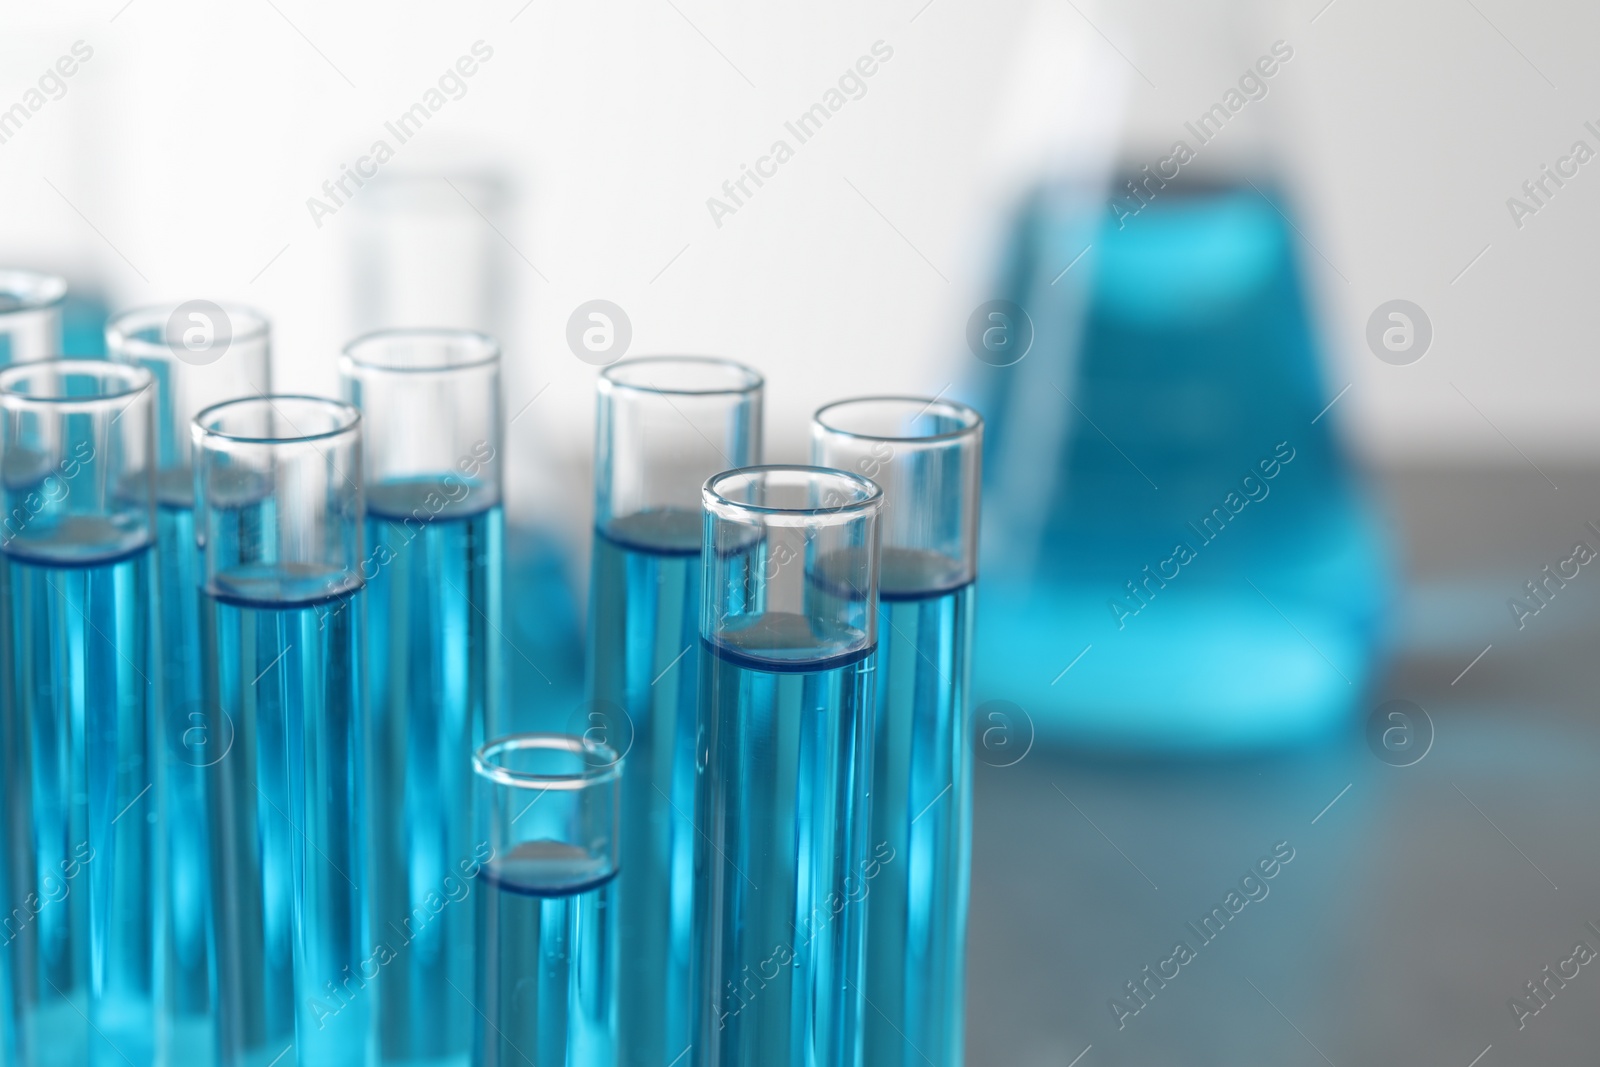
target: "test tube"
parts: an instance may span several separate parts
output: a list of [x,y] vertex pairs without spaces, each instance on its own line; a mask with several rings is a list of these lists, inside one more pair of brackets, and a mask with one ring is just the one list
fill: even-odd
[[475,872],[475,923],[478,952],[475,986],[475,1063],[479,1067],[611,1067],[615,1062],[615,993],[617,962],[615,885],[618,863],[621,757],[612,747],[567,734],[522,733],[496,739],[476,752],[478,846],[468,870]]
[[[61,308],[67,289],[64,279],[27,270],[0,269],[0,367],[54,356],[61,352]],[[28,754],[26,737],[8,696],[0,702],[0,764],[6,771],[0,798],[6,841],[22,841],[32,832],[27,817]],[[16,1007],[19,987],[13,980],[13,938],[0,937],[0,1006],[0,1031],[0,1062],[21,1062],[14,1025],[20,1014]],[[0,849],[0,889],[8,900],[24,900],[31,890],[29,868],[17,869]],[[0,610],[0,679],[10,677],[11,636],[8,610]],[[12,603],[6,569],[0,565],[0,606]]]
[[473,981],[472,913],[451,901],[449,887],[460,881],[460,865],[472,858],[472,753],[488,737],[500,703],[502,634],[500,621],[504,534],[501,499],[500,348],[494,338],[464,330],[419,329],[375,332],[348,344],[340,364],[345,398],[362,411],[367,512],[368,695],[374,743],[372,833],[374,928],[397,939],[377,999],[380,1056],[383,1062],[465,1063],[471,1051],[473,1012],[461,994]]
[[262,315],[242,307],[193,300],[180,305],[129,310],[106,324],[106,349],[111,360],[142,366],[152,374],[154,391],[158,567],[161,655],[156,680],[163,701],[156,755],[162,760],[165,810],[176,816],[168,820],[164,955],[167,972],[168,1044],[173,1061],[202,1067],[215,1061],[215,1036],[211,996],[209,814],[205,794],[205,768],[225,754],[229,733],[207,715],[202,688],[198,554],[195,547],[192,419],[199,411],[225,400],[270,393],[270,325]]
[[3,558],[11,648],[4,694],[26,757],[7,765],[27,786],[18,789],[29,832],[8,836],[9,866],[26,891],[9,906],[5,935],[13,966],[18,1062],[33,1064],[151,1064],[156,1056],[157,903],[160,898],[161,792],[153,749],[154,669],[153,599],[154,477],[150,374],[142,369],[103,362],[52,359],[16,365],[0,373],[0,468],[3,472]]
[[64,278],[28,270],[0,269],[0,366],[52,358],[61,354],[62,338],[62,307],[68,290]]
[[628,952],[619,990],[619,1058],[624,1067],[657,1067],[674,1062],[692,1043],[691,985],[696,718],[698,701],[702,518],[700,491],[706,479],[719,471],[760,462],[763,378],[746,366],[720,359],[675,356],[627,360],[607,368],[599,378],[596,444],[596,518],[592,566],[587,704],[571,727],[626,751],[630,771],[622,784],[623,855],[618,883],[619,935]]
[[874,397],[840,401],[817,410],[812,425],[812,461],[870,477],[882,487],[879,641],[870,839],[884,861],[867,894],[865,1062],[878,1067],[958,1067],[963,1062],[965,953],[970,854],[972,734],[968,696],[976,569],[983,420],[971,407],[927,398]]
[[857,474],[811,467],[768,466],[727,471],[709,479],[702,492],[704,510],[701,686],[699,720],[701,774],[696,813],[697,1062],[705,1067],[855,1065],[860,1061],[862,899],[876,868],[867,842],[874,666],[877,632],[879,488]]
[[194,422],[196,539],[201,553],[201,625],[205,699],[212,722],[228,736],[224,753],[206,769],[210,812],[217,1029],[222,1067],[260,1067],[293,1049],[298,1067],[357,1067],[374,1062],[371,1026],[374,982],[396,934],[369,931],[364,828],[368,820],[365,759],[368,741],[362,702],[363,561],[360,414],[349,405],[314,397],[274,396],[229,401],[202,411]]

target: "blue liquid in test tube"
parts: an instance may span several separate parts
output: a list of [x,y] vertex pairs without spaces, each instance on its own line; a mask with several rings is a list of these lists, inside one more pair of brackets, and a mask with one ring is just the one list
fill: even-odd
[[232,731],[208,714],[202,686],[199,555],[195,543],[191,420],[198,412],[221,401],[270,392],[270,325],[262,315],[244,308],[196,301],[181,306],[135,309],[116,316],[106,327],[106,347],[111,360],[143,366],[153,377],[156,449],[157,539],[161,650],[157,679],[162,708],[155,745],[163,770],[164,808],[168,811],[164,964],[166,969],[168,1046],[171,1062],[202,1067],[215,1063],[216,1039],[212,998],[210,815],[205,792],[206,768],[227,754]]
[[478,782],[475,917],[478,954],[474,992],[475,1063],[480,1067],[612,1067],[616,1062],[616,883],[621,764],[615,750],[570,734],[515,734],[484,745],[473,760]]
[[[0,367],[58,354],[61,350],[61,314],[67,288],[64,279],[27,270],[0,270]],[[27,740],[8,691],[0,696],[0,813],[6,842],[27,842],[31,831],[28,819],[29,759]],[[10,931],[0,934],[0,1063],[22,1063],[17,1030],[22,1004],[17,1000],[19,987],[13,980],[18,935]],[[6,901],[23,901],[31,890],[27,882],[31,867],[10,860],[10,845],[0,851],[0,891]],[[8,607],[0,610],[0,686],[9,685],[11,645]],[[0,605],[10,605],[11,597],[6,568],[0,565]]]
[[756,467],[721,473],[706,483],[700,725],[703,766],[696,815],[700,835],[696,858],[697,1030],[693,1062],[704,1066],[860,1064],[863,904],[875,863],[867,846],[877,614],[879,488],[856,474],[805,467]]
[[876,1067],[957,1067],[963,1060],[965,953],[970,852],[972,735],[968,699],[977,542],[982,420],[972,409],[947,401],[892,397],[846,400],[820,409],[813,422],[813,461],[870,477],[883,488],[879,630],[871,840],[879,864],[867,892],[865,1062]]
[[340,368],[347,398],[363,411],[367,504],[368,676],[374,746],[372,831],[375,936],[389,951],[377,1004],[381,1063],[465,1067],[471,1054],[474,1012],[467,998],[473,978],[472,910],[460,900],[475,856],[472,832],[472,755],[497,715],[501,683],[501,593],[504,533],[500,487],[499,346],[491,337],[467,331],[417,329],[372,333],[347,345]]
[[298,1067],[361,1067],[374,1061],[371,1021],[383,955],[369,931],[365,854],[367,737],[362,700],[361,471],[359,413],[347,405],[316,398],[275,396],[226,402],[201,412],[196,421],[196,519],[203,551],[202,632],[206,703],[214,723],[231,734],[228,752],[206,769],[211,822],[218,1042],[224,1067],[262,1067],[290,1054]]
[[597,427],[596,522],[591,589],[589,697],[567,728],[625,751],[629,769],[622,786],[622,872],[618,879],[619,935],[627,953],[618,994],[619,1062],[626,1067],[663,1067],[681,1056],[692,1042],[691,968],[694,872],[695,737],[699,679],[702,515],[699,495],[706,479],[721,470],[760,462],[762,379],[754,371],[730,361],[693,357],[659,357],[622,361],[600,375]]
[[0,460],[5,470],[3,554],[11,644],[5,696],[22,759],[8,765],[8,789],[26,769],[30,787],[7,799],[26,804],[28,832],[8,839],[10,877],[26,889],[8,915],[6,934],[17,1015],[12,1032],[18,1061],[43,1067],[153,1063],[157,1056],[158,924],[161,845],[159,769],[152,750],[155,660],[153,617],[154,475],[150,375],[142,369],[93,361],[43,360],[0,372]]

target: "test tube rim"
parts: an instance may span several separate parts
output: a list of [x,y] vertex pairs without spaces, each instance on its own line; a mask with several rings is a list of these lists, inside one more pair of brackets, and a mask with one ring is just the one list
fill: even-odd
[[[812,416],[813,428],[832,436],[857,440],[902,443],[916,446],[939,444],[971,438],[980,433],[984,424],[982,416],[974,408],[953,400],[902,395],[879,395],[846,398],[830,402],[817,409]],[[943,413],[962,422],[957,428],[937,434],[903,435],[872,434],[844,429],[829,423],[824,417],[830,412],[843,407],[868,403],[904,403],[925,405],[919,415],[941,409]]]
[[[502,347],[498,338],[485,332],[455,327],[394,327],[370,331],[360,335],[345,344],[341,350],[342,372],[346,377],[351,377],[350,368],[389,374],[435,374],[495,365],[501,361]],[[392,363],[361,358],[357,352],[379,342],[397,339],[429,339],[449,341],[467,341],[478,346],[481,351],[474,358],[423,365],[401,366]]]
[[[746,396],[759,393],[764,389],[765,379],[761,373],[748,365],[726,357],[685,354],[661,354],[621,360],[604,368],[599,379],[600,391],[620,390],[646,395],[713,397],[720,396]],[[660,365],[673,363],[713,367],[734,371],[742,380],[742,384],[708,388],[665,387],[628,381],[618,378],[618,373],[637,369],[643,365],[651,364]]]
[[[832,525],[875,515],[880,509],[884,498],[882,489],[876,482],[859,474],[834,468],[796,464],[767,464],[736,468],[718,473],[707,479],[702,488],[703,507],[718,519],[775,526],[803,526],[820,517],[829,517],[832,521],[823,525]],[[749,503],[728,498],[716,487],[727,479],[781,474],[799,474],[818,479],[829,479],[850,485],[861,495],[856,499],[843,504],[809,507],[779,507]]]
[[[13,315],[23,315],[58,306],[63,303],[68,292],[68,283],[62,275],[22,268],[0,268],[0,292],[6,292],[19,297],[23,301],[18,307],[0,312],[0,319]],[[34,287],[42,287],[46,296],[29,298],[26,294]]]
[[[160,328],[181,304],[154,304],[129,308],[115,315],[106,323],[105,336],[108,353],[112,361],[119,361],[119,352],[138,359],[176,359],[176,354],[168,341],[147,341],[133,334],[154,324]],[[270,335],[272,322],[265,314],[248,305],[218,301],[217,305],[229,316],[230,324],[237,315],[251,324],[247,331],[231,331],[229,344],[251,342]]]
[[[111,406],[117,401],[126,400],[130,403],[151,386],[154,377],[148,369],[132,364],[104,360],[57,357],[49,359],[20,363],[0,370],[0,406],[18,412],[31,410],[70,414],[90,412]],[[45,371],[61,374],[83,375],[102,381],[118,380],[124,387],[114,392],[104,392],[91,396],[58,396],[16,392],[13,387],[18,380]]]
[[[520,732],[501,736],[485,743],[473,753],[473,767],[476,774],[496,784],[514,788],[547,791],[578,791],[615,781],[620,776],[622,759],[611,746],[601,742],[593,742],[574,735],[549,732]],[[517,771],[489,762],[491,757],[508,749],[531,749],[562,750],[574,754],[594,753],[608,758],[602,763],[574,774],[546,775]]]
[[[304,394],[272,394],[263,396],[233,398],[212,405],[197,413],[192,422],[197,444],[202,447],[204,442],[212,440],[247,445],[289,445],[330,439],[358,432],[361,424],[360,410],[352,405],[335,399]],[[298,433],[293,435],[257,436],[230,433],[208,425],[208,420],[225,408],[252,404],[272,406],[282,401],[319,405],[346,420],[332,429],[316,433]]]

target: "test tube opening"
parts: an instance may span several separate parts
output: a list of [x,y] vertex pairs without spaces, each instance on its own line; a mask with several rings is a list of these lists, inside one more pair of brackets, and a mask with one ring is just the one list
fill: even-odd
[[952,590],[972,582],[976,576],[983,420],[974,409],[952,401],[912,397],[868,397],[835,402],[817,410],[813,420],[813,461],[854,472],[873,479],[883,487],[880,593],[885,600]]
[[0,269],[0,316],[36,311],[58,306],[64,301],[67,290],[66,280],[58,276],[33,271],[16,269]]
[[0,269],[0,366],[54,358],[62,353],[62,313],[67,291],[67,282],[61,277],[34,271],[17,269]]
[[764,379],[754,369],[730,360],[707,356],[669,355],[624,360],[605,369],[599,377],[596,441],[596,527],[600,535],[623,547],[655,553],[698,554],[701,540],[700,491],[707,477],[724,470],[760,462]]
[[707,481],[702,492],[705,518],[702,636],[717,654],[762,670],[813,670],[862,658],[875,646],[879,544],[877,519],[883,493],[870,479],[845,471],[803,466],[765,466],[722,472]]
[[344,347],[340,367],[345,398],[365,413],[365,472],[367,508],[375,515],[418,523],[477,515],[501,503],[501,486],[500,344],[493,336],[468,330],[442,328],[386,329],[361,336]]
[[111,318],[104,331],[109,360],[141,366],[153,374],[158,500],[163,506],[188,508],[193,505],[193,483],[191,422],[199,412],[230,399],[271,394],[271,326],[266,316],[245,306],[191,300],[182,304],[134,308]]
[[44,562],[75,563],[116,558],[146,547],[153,536],[154,494],[149,384],[151,375],[142,369],[93,360],[48,359],[17,365],[0,372],[0,481],[5,499],[0,544],[8,554]]
[[193,425],[195,452],[196,542],[205,550],[202,586],[215,597],[245,603],[304,605],[359,590],[371,561],[362,560],[361,415],[354,407],[334,400],[304,396],[273,396],[230,400],[200,412]]
[[482,835],[491,855],[482,875],[499,888],[530,896],[562,896],[585,892],[609,881],[617,872],[622,759],[612,747],[568,734],[524,733],[499,738],[482,746],[473,756],[473,768],[478,778]]

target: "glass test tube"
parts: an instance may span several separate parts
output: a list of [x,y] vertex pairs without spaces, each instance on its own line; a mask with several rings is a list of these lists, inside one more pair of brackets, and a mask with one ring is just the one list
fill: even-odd
[[61,354],[62,338],[62,307],[67,291],[66,281],[60,277],[21,269],[0,269],[0,366],[52,358]]
[[226,732],[225,752],[206,769],[211,825],[213,920],[219,1048],[222,1067],[261,1067],[293,1047],[298,1067],[359,1067],[372,1062],[373,983],[386,955],[369,930],[365,893],[366,733],[362,703],[363,561],[360,415],[353,407],[321,398],[273,396],[229,401],[202,411],[194,420],[196,533],[201,553],[201,625],[205,700],[215,729]]
[[367,512],[368,694],[373,735],[372,794],[378,799],[368,824],[372,836],[374,929],[392,948],[377,1002],[380,1058],[385,1063],[466,1064],[471,1051],[474,1013],[463,997],[473,976],[472,912],[450,902],[463,865],[471,860],[472,754],[492,731],[501,699],[503,524],[501,498],[500,349],[494,338],[461,330],[396,330],[369,334],[347,345],[340,364],[346,398],[363,413]]
[[866,1000],[872,1007],[863,1014],[865,1062],[878,1067],[957,1067],[963,1062],[965,958],[971,815],[971,726],[968,699],[977,551],[982,420],[974,410],[956,403],[920,398],[879,397],[840,401],[817,411],[812,426],[812,461],[872,478],[883,490],[871,839],[883,863],[867,894]]
[[867,842],[874,662],[877,628],[879,488],[860,475],[811,467],[754,467],[717,474],[705,484],[700,719],[701,773],[696,815],[697,1062],[704,1067],[854,1065],[860,1062],[862,899],[877,868]]
[[154,475],[150,375],[142,369],[97,361],[47,360],[14,366],[0,373],[0,466],[3,471],[3,554],[11,644],[5,698],[23,758],[8,761],[8,784],[23,805],[29,831],[8,836],[10,874],[25,890],[5,922],[6,950],[12,959],[18,1062],[39,1065],[150,1065],[156,1058],[157,905],[161,883],[161,792],[153,745],[155,638],[153,624]]
[[618,862],[621,757],[613,748],[570,735],[521,733],[500,738],[480,748],[473,760],[477,781],[476,905],[475,1064],[479,1067],[611,1067],[615,1062],[615,994],[617,959],[615,884]]
[[596,448],[596,516],[591,587],[588,702],[568,726],[625,751],[630,769],[622,787],[623,856],[618,885],[619,935],[628,955],[619,990],[619,1058],[624,1067],[659,1067],[671,1063],[693,1043],[691,986],[696,718],[698,701],[702,518],[700,491],[706,479],[719,471],[760,462],[763,379],[754,371],[731,361],[696,357],[661,357],[625,361],[609,367],[599,378]]
[[[61,351],[61,308],[67,289],[64,279],[27,270],[0,269],[0,367],[55,356]],[[28,752],[19,720],[7,695],[0,703],[0,765],[6,770],[0,800],[6,841],[24,841],[31,832],[27,817]],[[0,1063],[22,1063],[14,1025],[19,1017],[17,984],[13,982],[13,955],[9,933],[0,936]],[[0,889],[6,901],[23,900],[31,890],[28,869],[17,870],[0,849]],[[9,608],[0,609],[0,679],[10,678],[11,636],[9,626]],[[6,567],[0,566],[0,606],[11,603]]]
[[211,998],[209,815],[205,795],[206,768],[225,753],[229,735],[208,717],[203,693],[200,637],[199,556],[195,548],[192,420],[198,412],[221,401],[270,392],[270,325],[263,316],[244,307],[197,303],[131,310],[114,317],[106,326],[106,350],[113,361],[140,365],[151,373],[154,385],[158,568],[161,646],[157,683],[162,697],[156,756],[163,761],[164,805],[168,813],[165,917],[169,1044],[172,1061],[204,1067],[214,1062],[216,1041]]

